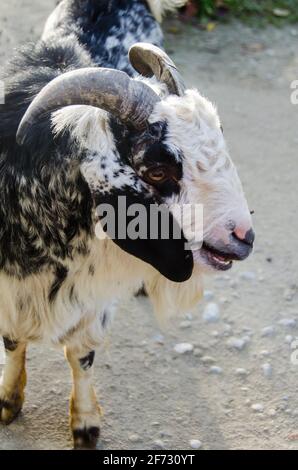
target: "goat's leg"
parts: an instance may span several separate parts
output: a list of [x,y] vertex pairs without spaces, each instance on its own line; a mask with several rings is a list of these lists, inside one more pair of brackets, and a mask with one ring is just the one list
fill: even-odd
[[73,384],[70,405],[70,421],[74,442],[74,448],[95,448],[100,434],[100,418],[101,414],[99,405],[97,404],[96,395],[92,384],[93,370],[94,351],[74,350],[66,346],[66,356],[72,370]]
[[25,357],[26,355],[26,343],[18,343],[4,337],[4,342],[6,358],[0,384],[0,422],[7,424],[11,423],[18,414],[22,407],[24,400],[24,391],[26,383]]

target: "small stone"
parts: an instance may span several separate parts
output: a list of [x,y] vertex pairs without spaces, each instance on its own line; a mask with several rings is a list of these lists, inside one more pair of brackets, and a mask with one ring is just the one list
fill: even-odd
[[296,320],[292,318],[284,318],[278,321],[278,323],[279,325],[292,328],[296,326]]
[[229,348],[239,350],[239,351],[244,349],[247,344],[249,340],[249,339],[246,335],[245,337],[239,338],[233,337],[229,338],[227,342],[226,343]]
[[273,370],[271,364],[269,363],[264,363],[262,366],[263,373],[266,378],[270,378],[272,375]]
[[296,294],[298,290],[297,286],[295,285],[293,285],[289,288],[287,288],[284,290],[283,297],[286,301],[291,302]]
[[239,284],[238,281],[233,279],[233,280],[230,281],[230,287],[234,289],[238,287]]
[[270,337],[274,336],[274,335],[276,331],[274,326],[273,325],[269,325],[271,326],[264,327],[261,332],[261,336],[264,337]]
[[129,437],[129,441],[133,443],[141,442],[140,441],[141,439],[139,435],[135,434],[134,434],[130,436]]
[[190,443],[190,447],[193,449],[197,450],[201,448],[202,446],[202,444],[200,440],[195,439],[191,439],[189,443]]
[[218,305],[215,303],[208,303],[204,310],[203,315],[203,320],[207,322],[208,323],[214,323],[218,321],[219,321],[220,314]]
[[157,427],[161,424],[157,421],[155,421],[151,423],[152,426]]
[[291,344],[293,342],[294,338],[292,335],[286,335],[285,340],[285,341],[287,344]]
[[251,405],[251,409],[256,412],[261,413],[264,411],[264,406],[261,404],[258,403]]
[[187,353],[192,352],[194,348],[192,344],[188,343],[179,343],[174,346],[174,351],[179,354],[183,354]]
[[267,416],[274,417],[276,414],[276,410],[274,408],[270,408],[267,413],[269,415]]
[[155,449],[165,449],[165,445],[163,441],[159,439],[155,440],[153,444]]
[[252,281],[256,279],[256,274],[254,272],[250,271],[245,271],[240,274],[240,278],[243,280],[245,280]]
[[214,299],[214,293],[210,290],[205,290],[204,293],[204,298],[206,301],[210,301]]
[[211,364],[215,362],[215,359],[213,357],[209,356],[203,356],[201,359],[201,360],[203,363],[204,364]]
[[218,375],[222,374],[223,370],[221,367],[217,366],[211,366],[209,370],[209,373],[216,375]]
[[238,376],[242,377],[246,377],[248,375],[248,371],[246,369],[242,368],[238,368],[235,370],[235,374]]
[[267,357],[270,356],[271,353],[267,350],[261,350],[259,354],[259,355],[263,357]]

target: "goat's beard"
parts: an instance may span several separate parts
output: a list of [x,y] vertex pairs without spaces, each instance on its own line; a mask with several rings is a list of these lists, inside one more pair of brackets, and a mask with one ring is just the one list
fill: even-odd
[[164,276],[157,274],[147,281],[145,283],[146,290],[153,305],[156,314],[159,321],[162,323],[169,319],[170,317],[191,311],[201,299],[203,295],[203,278],[199,267],[195,266],[193,273],[190,279],[184,282],[178,283],[173,282],[165,278]]

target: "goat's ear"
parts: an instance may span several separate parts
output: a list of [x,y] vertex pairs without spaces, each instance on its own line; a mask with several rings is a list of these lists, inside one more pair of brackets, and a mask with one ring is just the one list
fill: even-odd
[[[156,222],[156,216],[153,216],[150,206],[154,201],[146,198],[139,194],[126,194],[117,192],[103,197],[99,202],[103,208],[108,204],[113,208],[115,216],[115,225],[106,223],[105,216],[100,215],[103,229],[112,240],[122,249],[126,252],[134,256],[151,265],[169,280],[176,282],[183,282],[187,280],[191,277],[193,269],[193,257],[191,251],[185,249],[187,242],[180,227],[169,210],[163,206],[163,214],[169,222],[169,236],[163,238],[160,227],[153,238],[152,233],[152,224]],[[129,231],[129,226],[136,216],[124,216],[123,212],[124,208],[124,197],[126,209],[142,205],[142,213],[147,215],[142,219],[143,225],[138,230],[139,236],[131,238]],[[124,229],[118,225],[122,219],[126,220]]]

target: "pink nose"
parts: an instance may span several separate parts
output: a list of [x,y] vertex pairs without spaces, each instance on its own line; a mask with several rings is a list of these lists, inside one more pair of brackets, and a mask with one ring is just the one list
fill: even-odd
[[237,240],[250,246],[252,246],[254,242],[255,238],[255,234],[252,228],[251,228],[248,230],[241,227],[236,227],[233,232],[233,235]]

